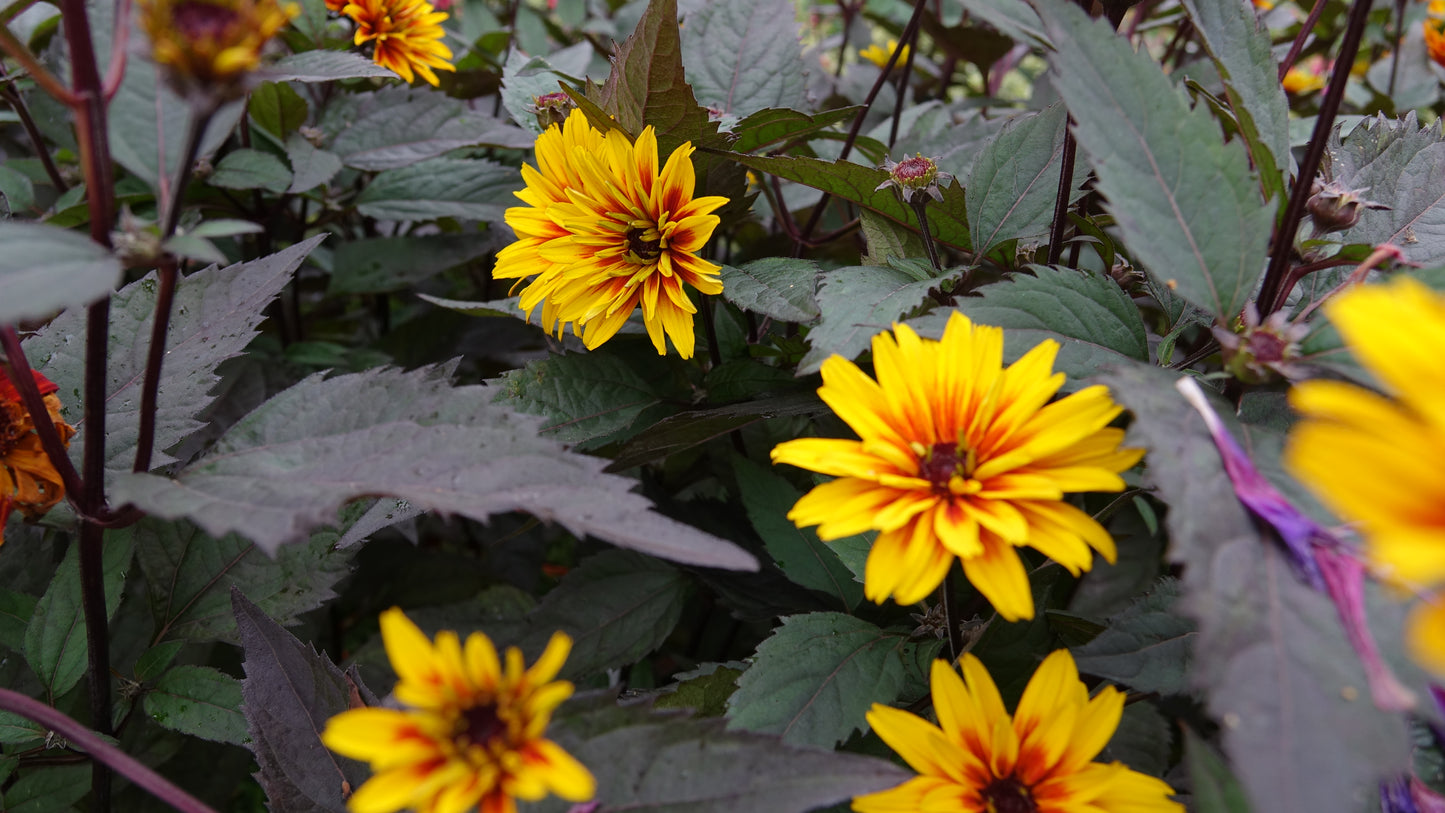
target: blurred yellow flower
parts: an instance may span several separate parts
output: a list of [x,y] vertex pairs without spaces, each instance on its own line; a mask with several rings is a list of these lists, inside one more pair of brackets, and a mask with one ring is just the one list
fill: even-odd
[[1441,66],[1445,66],[1445,3],[1440,0],[1432,0],[1428,8],[1428,16],[1422,22],[1424,37],[1428,52],[1432,60]]
[[1046,658],[1030,681],[1011,719],[993,680],[977,657],[967,653],[961,661],[962,677],[945,661],[934,661],[931,678],[933,704],[940,724],[936,726],[906,711],[876,704],[866,716],[874,731],[920,775],[895,788],[853,799],[853,810],[863,813],[898,813],[902,811],[957,811],[965,813],[1184,813],[1185,807],[1169,799],[1174,790],[1164,781],[1133,770],[1118,762],[1106,764],[1092,761],[1108,743],[1121,719],[1125,694],[1107,686],[1091,699],[1068,650],[1057,650]]
[[393,693],[405,710],[375,707],[349,710],[330,719],[321,737],[327,747],[347,757],[370,762],[374,775],[347,800],[351,813],[391,813],[405,808],[424,813],[479,809],[481,813],[516,813],[515,799],[538,801],[550,792],[573,802],[592,798],[596,786],[591,772],[544,735],[554,709],[574,692],[571,682],[553,680],[570,652],[571,638],[558,631],[530,670],[525,668],[521,652],[513,646],[500,659],[492,641],[480,632],[470,634],[464,646],[455,632],[442,631],[433,643],[395,607],[381,615],[381,628],[387,654],[400,679]]
[[1144,451],[1119,447],[1125,432],[1107,426],[1121,411],[1103,386],[1092,386],[1049,404],[1064,382],[1065,374],[1051,372],[1060,345],[1051,340],[1041,343],[1007,368],[1002,366],[1003,330],[975,325],[957,311],[951,315],[940,342],[921,338],[905,324],[873,338],[872,353],[876,382],[839,355],[824,361],[819,395],[862,440],[803,438],[775,446],[771,459],[840,478],[813,488],[787,515],[800,526],[818,525],[819,538],[833,540],[873,530],[880,531],[865,565],[865,596],[878,603],[891,595],[902,604],[918,602],[939,585],[957,556],[968,579],[1008,621],[1033,617],[1034,607],[1028,576],[1015,548],[1026,544],[1052,558],[1076,575],[1092,568],[1092,548],[1113,563],[1117,552],[1110,534],[1090,516],[1062,499],[1067,492],[1124,490],[1120,473],[1140,461]]
[[1433,591],[1411,617],[1408,638],[1415,658],[1439,675],[1445,675],[1445,466],[1445,372],[1445,297],[1411,278],[1400,277],[1388,284],[1359,287],[1341,294],[1325,306],[1325,311],[1360,364],[1371,372],[1393,399],[1345,382],[1320,380],[1306,382],[1291,389],[1289,402],[1305,417],[1292,429],[1284,458],[1291,471],[1341,518],[1356,523],[1372,564],[1388,579],[1413,589]]
[[1327,66],[1323,57],[1316,56],[1290,67],[1282,81],[1283,88],[1290,94],[1301,95],[1312,93],[1324,87],[1327,80]]
[[417,74],[434,87],[440,83],[433,69],[456,71],[450,61],[453,52],[442,42],[445,32],[440,23],[450,17],[447,13],[435,11],[434,7],[424,0],[350,0],[342,9],[342,13],[356,22],[355,45],[373,42],[373,62],[391,70],[410,83]]
[[678,147],[659,170],[658,148],[653,127],[646,127],[634,143],[618,130],[602,134],[591,127],[581,110],[573,110],[563,125],[550,127],[536,140],[537,168],[522,167],[527,188],[516,195],[528,206],[508,208],[505,220],[519,239],[499,253],[494,277],[516,279],[537,276],[521,294],[520,305],[528,315],[541,304],[541,323],[550,333],[571,324],[590,350],[611,339],[640,304],[648,334],[660,355],[665,353],[668,338],[684,359],[694,355],[693,306],[684,284],[704,294],[720,294],[719,266],[696,256],[721,220],[711,213],[729,201],[721,196],[694,197],[696,183],[689,142]]
[[[4,526],[10,514],[17,508],[29,519],[35,519],[45,514],[64,497],[65,492],[61,477],[42,448],[32,417],[25,407],[5,368],[0,366],[0,545],[4,542]],[[48,412],[47,418],[55,427],[63,444],[68,445],[76,430],[63,420],[60,413],[61,403],[57,395],[58,386],[37,372],[33,376]]]
[[[875,43],[859,52],[859,57],[865,59],[880,68],[886,67],[893,52],[898,46],[898,39],[889,39],[886,46],[880,46]],[[895,64],[900,67],[907,62],[911,47],[905,44]]]
[[200,92],[218,94],[223,98],[236,97],[244,91],[237,80],[258,67],[263,46],[290,20],[300,12],[296,3],[281,3],[276,0],[138,0],[141,27],[151,39],[153,59],[167,70],[167,75],[184,96]]

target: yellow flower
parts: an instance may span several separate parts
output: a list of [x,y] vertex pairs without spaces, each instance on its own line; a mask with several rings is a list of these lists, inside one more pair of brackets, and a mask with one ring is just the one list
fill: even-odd
[[[53,464],[42,448],[32,417],[25,407],[5,368],[0,367],[0,545],[4,542],[3,534],[5,522],[14,509],[18,508],[26,518],[35,519],[46,513],[63,498],[65,493],[63,483]],[[59,388],[39,373],[32,374],[43,397],[48,416],[66,447],[76,430],[60,418],[61,403],[55,393]]]
[[138,0],[141,25],[151,39],[153,59],[167,69],[168,76],[185,96],[195,91],[216,92],[224,99],[243,93],[239,80],[258,67],[263,46],[300,10],[296,3],[281,3],[276,0]]
[[520,650],[508,647],[503,660],[484,633],[471,633],[464,646],[455,632],[441,631],[434,644],[396,607],[381,615],[381,628],[388,655],[400,679],[393,694],[407,709],[365,708],[346,711],[329,720],[321,739],[329,748],[345,756],[370,762],[374,775],[348,799],[352,813],[390,813],[405,808],[421,813],[454,813],[479,808],[482,813],[515,813],[515,799],[534,801],[553,793],[573,802],[592,798],[596,783],[586,768],[544,735],[554,709],[574,692],[572,683],[553,680],[570,651],[571,639],[561,632],[555,633],[540,658],[526,670]]
[[563,125],[550,127],[536,140],[537,168],[522,167],[527,188],[516,195],[529,206],[508,208],[505,219],[519,239],[498,254],[494,277],[520,279],[538,275],[521,294],[520,306],[529,316],[541,304],[543,328],[559,333],[569,323],[590,350],[611,339],[640,304],[648,334],[660,355],[666,352],[665,334],[685,359],[694,352],[693,315],[696,310],[683,285],[689,285],[706,295],[721,293],[720,267],[696,256],[721,220],[711,213],[729,201],[721,196],[696,197],[690,142],[679,146],[660,169],[654,128],[646,126],[634,144],[616,129],[604,135],[591,127],[581,110],[573,110]]
[[450,60],[453,52],[441,41],[446,34],[440,23],[450,17],[447,13],[435,11],[434,6],[424,0],[350,0],[341,11],[358,25],[353,40],[357,46],[373,41],[373,62],[389,69],[411,83],[417,74],[434,87],[440,83],[432,68],[456,71]]
[[[898,47],[898,39],[889,39],[886,46],[880,46],[875,43],[859,52],[860,57],[867,60],[880,68],[886,67],[893,51]],[[898,57],[896,64],[898,66],[905,64],[909,56],[910,46],[905,45]]]
[[1445,66],[1445,18],[1440,15],[1445,13],[1445,9],[1441,9],[1437,14],[1437,4],[1433,1],[1430,6],[1430,15],[1422,21],[1424,37],[1428,52],[1432,60],[1441,66]]
[[1109,741],[1121,719],[1125,695],[1108,686],[1091,699],[1067,649],[1048,655],[1031,679],[1011,720],[992,678],[977,658],[967,653],[961,662],[963,678],[946,661],[934,661],[931,678],[933,704],[940,724],[936,726],[906,711],[875,704],[866,719],[879,736],[921,775],[894,789],[855,798],[852,808],[860,813],[897,813],[901,811],[955,811],[965,813],[1184,813],[1185,807],[1169,799],[1174,790],[1162,780],[1135,771],[1118,762],[1105,764],[1092,761]]
[[1282,81],[1282,86],[1288,93],[1298,95],[1312,93],[1324,87],[1327,79],[1326,72],[1327,67],[1323,57],[1316,56],[1302,63],[1291,66]]
[[1356,358],[1395,398],[1389,399],[1366,389],[1337,381],[1309,381],[1292,388],[1289,402],[1305,417],[1290,433],[1285,459],[1292,472],[1342,518],[1357,523],[1370,560],[1386,577],[1408,587],[1435,591],[1411,617],[1408,635],[1414,657],[1438,674],[1445,675],[1445,468],[1439,464],[1445,457],[1445,361],[1438,351],[1445,346],[1445,298],[1413,279],[1402,277],[1388,284],[1359,287],[1338,295],[1324,309]]
[[874,337],[871,347],[877,382],[837,355],[823,362],[820,396],[862,440],[804,438],[779,444],[771,459],[840,478],[812,489],[787,515],[800,526],[817,525],[820,538],[830,541],[871,530],[880,531],[865,565],[865,596],[878,603],[892,594],[900,604],[917,603],[939,585],[957,556],[968,578],[1006,620],[1031,618],[1034,611],[1028,576],[1014,546],[1032,546],[1076,574],[1092,567],[1091,547],[1113,563],[1117,552],[1109,533],[1086,513],[1062,500],[1067,491],[1120,491],[1126,486],[1119,474],[1140,460],[1143,450],[1119,448],[1124,430],[1106,427],[1121,411],[1103,386],[1089,387],[1050,404],[1066,377],[1050,371],[1059,347],[1053,340],[1042,342],[1008,368],[1002,368],[1003,331],[997,327],[975,326],[957,311],[950,316],[941,341],[923,340],[905,324]]

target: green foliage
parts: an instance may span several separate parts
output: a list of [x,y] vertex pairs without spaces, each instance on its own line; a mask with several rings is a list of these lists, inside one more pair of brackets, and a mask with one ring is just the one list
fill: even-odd
[[166,671],[144,697],[144,711],[150,718],[166,728],[210,740],[237,745],[244,744],[246,737],[246,722],[239,710],[242,694],[240,681],[212,668],[181,665]]
[[[107,294],[113,289],[120,272],[119,263],[110,255],[80,235],[42,224],[0,222],[0,242],[7,248],[0,256],[0,281],[6,294],[0,301],[0,323],[12,323],[46,316],[62,308],[81,305]],[[68,284],[55,285],[55,275],[64,275]]]
[[805,90],[806,66],[795,30],[796,5],[791,0],[742,0],[738,2],[705,4],[689,15],[681,32],[680,49],[687,80],[698,103],[740,117],[771,108],[783,109],[801,106]]
[[800,363],[799,373],[815,372],[829,356],[838,355],[848,359],[856,357],[867,348],[873,336],[916,309],[945,283],[946,279],[918,279],[912,274],[893,267],[856,266],[838,269],[823,275],[817,299],[822,316],[820,324],[809,333],[810,349]]
[[[25,631],[24,656],[50,698],[61,696],[73,688],[85,673],[87,660],[86,648],[88,632],[83,613],[78,544],[67,547],[66,555],[49,587],[36,604]],[[134,551],[134,545],[124,540],[114,540],[104,548],[102,565],[104,608],[107,618],[113,616],[121,602],[126,573]]]

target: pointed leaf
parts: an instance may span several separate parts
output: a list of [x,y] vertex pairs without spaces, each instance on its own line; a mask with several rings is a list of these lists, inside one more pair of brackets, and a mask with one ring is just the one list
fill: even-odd
[[723,284],[723,297],[740,308],[787,322],[809,323],[820,315],[815,295],[819,276],[817,264],[809,260],[773,257],[756,260],[739,266],[723,266],[720,274]]
[[143,703],[146,715],[164,728],[218,742],[242,746],[246,740],[246,721],[239,710],[242,699],[241,683],[234,678],[210,667],[183,665],[167,671],[145,695]]
[[467,233],[463,234],[433,234],[418,236],[379,237],[347,241],[337,248],[329,290],[332,295],[387,292],[409,287],[446,270],[486,255],[497,247],[497,236],[491,233]]
[[496,402],[526,413],[544,416],[546,420],[540,432],[544,436],[584,448],[631,436],[624,433],[645,411],[661,403],[661,399],[648,382],[628,365],[622,356],[605,351],[553,356],[504,374]]
[[473,220],[501,221],[507,207],[514,201],[512,193],[524,187],[517,169],[486,160],[437,158],[402,168],[379,173],[356,199],[357,210],[363,215],[382,220],[422,221],[448,217]]
[[1125,611],[1109,619],[1107,628],[1088,643],[1074,650],[1076,662],[1080,671],[1114,681],[1137,691],[1164,694],[1188,693],[1192,641],[1197,635],[1195,622],[1180,615],[1175,604],[1179,594],[1178,583],[1171,579],[1161,580],[1152,593],[1138,600]]
[[824,274],[817,298],[822,317],[821,322],[808,333],[810,349],[799,364],[799,375],[817,371],[824,360],[835,354],[853,360],[867,348],[873,336],[886,330],[928,300],[929,292],[943,284],[943,279],[916,280],[913,276],[897,269],[871,266],[856,266],[837,269]]
[[0,244],[6,248],[0,255],[0,325],[14,324],[27,320],[44,318],[64,308],[85,305],[112,292],[120,277],[121,265],[113,255],[81,234],[44,224],[0,221]]
[[441,94],[418,91],[408,96],[378,94],[371,104],[357,111],[358,116],[336,135],[330,147],[349,167],[365,170],[383,170],[405,167],[464,146],[491,146],[514,149],[530,149],[535,139],[530,133],[472,108],[467,104]]
[[623,129],[636,136],[647,125],[655,126],[660,157],[668,156],[683,142],[695,142],[716,132],[717,124],[709,121],[707,110],[700,106],[684,77],[676,0],[651,0],[638,23],[637,28],[617,49],[611,74],[600,91],[599,103],[606,112],[614,116]]
[[397,75],[390,70],[377,64],[357,53],[326,50],[314,50],[296,54],[287,55],[261,72],[263,78],[272,82],[295,81],[313,83],[356,78],[393,78]]
[[1173,281],[1182,297],[1224,319],[1239,313],[1263,272],[1274,213],[1262,204],[1259,184],[1239,143],[1224,144],[1218,127],[1205,109],[1193,108],[1147,52],[1136,52],[1126,38],[1117,36],[1105,20],[1092,20],[1075,6],[1051,0],[1040,0],[1044,25],[1057,49],[1052,61],[1054,83],[1075,120],[1074,133],[1096,169],[1099,188],[1132,256],[1159,281]]
[[771,637],[760,644],[752,664],[739,680],[739,690],[729,699],[728,727],[778,735],[787,743],[832,748],[858,730],[867,731],[865,713],[873,703],[891,704],[904,687],[904,658],[909,645],[905,634],[885,631],[865,621],[835,612],[786,617]]
[[705,4],[687,16],[681,35],[681,52],[687,78],[699,103],[743,117],[765,108],[791,108],[801,106],[806,85],[806,69],[798,36],[797,12],[793,0],[736,0],[732,2]]
[[[87,631],[83,611],[79,564],[79,543],[75,540],[68,548],[54,579],[35,607],[26,632],[24,643],[25,657],[50,697],[58,697],[71,689],[85,673],[87,662]],[[102,553],[102,572],[107,618],[113,617],[122,597],[122,590],[134,548],[133,543],[124,539],[108,539]]]
[[286,164],[274,155],[259,150],[240,148],[228,153],[216,166],[213,172],[206,180],[209,185],[232,189],[262,189],[276,193],[285,192],[292,184],[292,174]]
[[814,133],[838,123],[851,120],[860,112],[861,107],[847,107],[808,115],[792,109],[763,109],[746,116],[733,127],[731,134],[735,140],[728,146],[732,150],[739,153],[749,153],[806,135]]
[[[974,164],[966,190],[971,240],[981,255],[1006,240],[1039,238],[1046,234],[1052,218],[1062,164],[1063,144],[1067,113],[1062,105],[1054,105],[1036,114],[1011,120],[983,151]],[[1083,181],[1085,169],[1081,165],[1075,170],[1078,181]]]
[[116,482],[113,497],[169,519],[187,517],[213,535],[243,532],[269,553],[333,518],[340,505],[363,496],[391,495],[428,509],[484,520],[494,513],[524,509],[580,535],[590,533],[617,544],[675,560],[715,567],[753,569],[756,561],[735,545],[650,511],[648,501],[630,492],[633,481],[600,473],[604,460],[573,454],[536,435],[537,422],[490,404],[494,391],[483,387],[450,387],[444,369],[424,368],[406,373],[391,368],[328,378],[314,375],[273,398],[230,429],[203,459],[181,471],[174,480],[150,475],[129,475]]
[[[154,65],[137,64],[128,69],[108,113],[109,144],[115,161],[153,188],[158,187],[160,178],[175,179],[185,149],[184,136],[190,124],[193,108],[157,79],[162,72]],[[213,155],[231,134],[242,116],[243,104],[235,102],[223,106],[214,114],[205,132],[198,155],[205,158]]]

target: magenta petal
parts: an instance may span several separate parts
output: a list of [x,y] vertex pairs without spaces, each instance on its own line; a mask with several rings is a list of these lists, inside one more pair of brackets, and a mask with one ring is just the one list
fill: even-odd
[[1333,549],[1321,546],[1316,548],[1315,556],[1326,585],[1326,589],[1335,605],[1348,637],[1365,668],[1375,706],[1387,711],[1406,711],[1415,707],[1416,695],[1399,681],[1381,657],[1366,621],[1363,596],[1364,566],[1357,558],[1337,548]]

